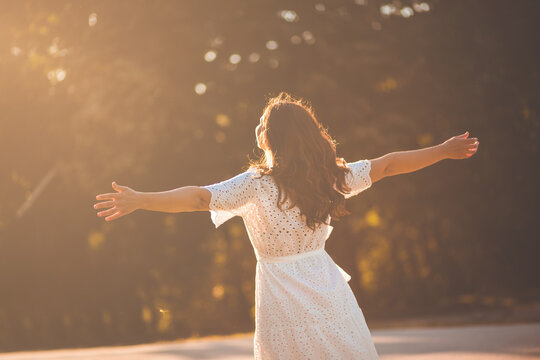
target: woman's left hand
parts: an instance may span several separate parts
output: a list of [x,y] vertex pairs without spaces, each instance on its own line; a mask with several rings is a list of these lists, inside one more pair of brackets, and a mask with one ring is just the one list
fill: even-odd
[[110,193],[100,194],[96,196],[96,200],[107,200],[95,204],[94,209],[106,208],[111,207],[108,209],[97,213],[98,217],[108,216],[104,219],[107,221],[113,220],[125,215],[129,214],[138,209],[140,204],[140,193],[126,186],[119,185],[113,181],[112,186],[118,193]]

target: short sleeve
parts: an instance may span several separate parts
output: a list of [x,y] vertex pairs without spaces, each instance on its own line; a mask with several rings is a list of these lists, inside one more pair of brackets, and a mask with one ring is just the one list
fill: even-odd
[[358,194],[363,191],[371,187],[372,183],[370,176],[371,165],[371,161],[367,159],[363,159],[355,162],[347,163],[347,166],[351,169],[351,173],[346,175],[346,181],[347,185],[351,188],[351,192],[347,194],[344,194],[345,198],[347,199]]
[[231,178],[211,185],[201,186],[211,192],[211,199],[209,205],[209,210],[211,215],[211,219],[216,228],[234,216],[244,216],[247,206],[253,201],[255,192],[255,183],[253,177],[253,173],[250,169]]

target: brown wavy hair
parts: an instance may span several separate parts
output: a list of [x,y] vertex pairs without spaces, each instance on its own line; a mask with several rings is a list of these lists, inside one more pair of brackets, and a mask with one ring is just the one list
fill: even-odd
[[[331,138],[327,131],[317,119],[309,102],[300,98],[296,98],[285,92],[281,92],[278,96],[270,98],[265,106],[261,120],[260,137],[266,148],[270,153],[272,163],[270,168],[266,150],[257,160],[249,160],[249,169],[254,168],[259,175],[271,175],[277,184],[278,190],[278,197],[277,206],[281,209],[287,198],[292,199],[289,209],[297,205],[309,228],[315,231],[317,224],[326,223],[329,214],[332,219],[338,220],[342,216],[350,214],[345,207],[345,199],[342,193],[348,193],[352,190],[346,184],[345,177],[351,170],[347,167],[344,159],[336,157],[336,141]],[[334,188],[334,183],[339,192]]]

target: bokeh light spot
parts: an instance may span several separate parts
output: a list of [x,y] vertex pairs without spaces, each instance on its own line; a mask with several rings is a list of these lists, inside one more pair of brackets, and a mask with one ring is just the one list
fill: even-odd
[[322,3],[319,3],[315,4],[315,10],[319,12],[324,12],[326,10],[326,6]]
[[215,51],[211,50],[207,52],[206,52],[204,56],[204,60],[207,62],[211,62],[215,60],[217,56],[217,53]]
[[97,14],[95,13],[91,13],[88,18],[88,23],[91,28],[97,24]]
[[414,12],[412,8],[410,7],[405,7],[400,10],[401,17],[408,18],[414,15]]
[[218,285],[220,284],[216,285],[215,285],[212,290],[212,295],[215,299],[219,300],[222,299],[225,293],[225,289],[223,285]]
[[298,21],[299,18],[297,14],[294,10],[282,10],[279,14],[285,21],[289,22],[293,22]]
[[413,7],[416,12],[426,12],[430,10],[430,7],[428,3],[424,2],[420,3],[417,3],[413,4]]
[[365,218],[366,222],[369,226],[373,227],[377,227],[380,226],[381,222],[378,212],[375,210],[370,210],[366,213]]
[[222,37],[218,36],[219,37],[214,37],[210,42],[211,47],[215,47],[213,48],[220,47],[223,43],[224,41]]
[[12,46],[10,51],[13,56],[17,56],[21,54],[22,52],[21,48],[20,48],[16,46]]
[[291,35],[290,42],[295,45],[299,45],[302,41],[302,38],[301,37],[297,35],[293,35],[292,37]]
[[258,62],[260,59],[260,55],[258,53],[254,52],[255,53],[251,53],[248,58],[249,62],[254,63]]
[[207,88],[206,84],[202,83],[197,83],[194,89],[196,94],[201,95],[205,94],[207,90]]
[[141,317],[144,322],[148,324],[149,323],[152,321],[152,313],[151,309],[147,306],[144,306],[141,310]]
[[230,117],[225,114],[218,114],[215,119],[217,125],[221,127],[226,127],[230,126],[231,122]]
[[279,60],[275,59],[276,58],[272,58],[268,60],[268,63],[271,69],[275,69],[279,67]]
[[315,39],[312,33],[311,32],[306,30],[302,33],[302,37],[307,44],[311,45],[315,43]]
[[396,7],[393,5],[387,4],[380,6],[380,13],[385,16],[389,16],[395,12],[396,11]]
[[276,50],[278,47],[278,43],[276,41],[272,40],[266,42],[266,48],[270,50]]
[[95,231],[91,233],[90,233],[88,237],[88,242],[89,246],[92,250],[97,249],[103,245],[105,238],[104,234],[101,232]]
[[226,138],[226,134],[224,132],[220,131],[216,133],[215,138],[215,139],[217,143],[221,143],[225,142]]
[[241,59],[242,59],[240,55],[238,54],[232,54],[229,58],[229,62],[232,64],[236,65],[236,64],[240,63]]

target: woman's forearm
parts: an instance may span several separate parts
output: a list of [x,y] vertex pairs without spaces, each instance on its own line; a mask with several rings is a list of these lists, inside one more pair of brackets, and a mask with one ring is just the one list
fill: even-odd
[[201,202],[200,193],[201,189],[197,186],[185,186],[176,189],[160,192],[137,192],[138,209],[172,213],[182,212],[189,212],[198,211],[201,206]]
[[437,145],[416,150],[400,151],[394,152],[387,154],[389,158],[386,170],[386,176],[392,176],[400,174],[413,172],[438,162],[447,158],[446,146],[442,143]]

